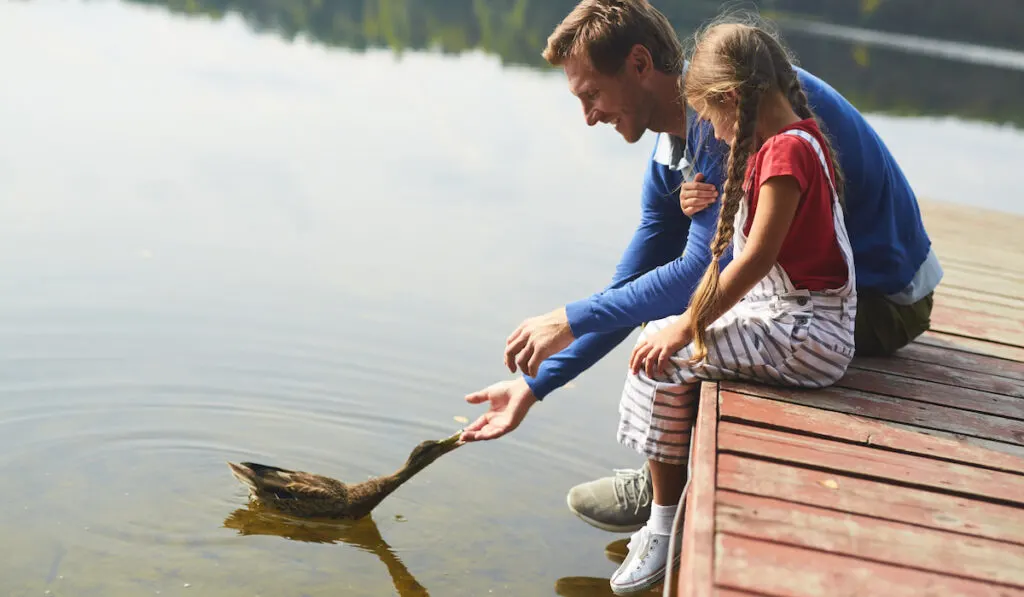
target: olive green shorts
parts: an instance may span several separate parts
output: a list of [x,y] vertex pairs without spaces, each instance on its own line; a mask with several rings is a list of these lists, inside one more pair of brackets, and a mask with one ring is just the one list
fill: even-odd
[[912,305],[901,305],[888,300],[884,295],[874,291],[858,289],[857,310],[855,325],[855,344],[856,354],[862,356],[887,356],[911,342],[929,328],[933,301],[932,292]]

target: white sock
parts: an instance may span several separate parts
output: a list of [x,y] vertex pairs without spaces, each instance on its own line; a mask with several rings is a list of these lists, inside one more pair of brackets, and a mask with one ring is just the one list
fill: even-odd
[[667,505],[660,505],[652,503],[651,515],[647,524],[652,533],[667,536],[671,534],[673,521],[677,508],[677,504]]

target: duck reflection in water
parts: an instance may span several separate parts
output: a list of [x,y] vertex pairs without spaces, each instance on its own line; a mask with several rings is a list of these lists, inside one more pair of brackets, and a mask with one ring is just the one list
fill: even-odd
[[317,519],[291,516],[271,509],[257,503],[250,503],[248,507],[235,510],[224,520],[224,527],[236,530],[241,535],[274,535],[290,540],[328,544],[344,543],[377,556],[388,570],[399,597],[429,597],[429,592],[415,578],[402,561],[383,538],[371,515],[355,520]]

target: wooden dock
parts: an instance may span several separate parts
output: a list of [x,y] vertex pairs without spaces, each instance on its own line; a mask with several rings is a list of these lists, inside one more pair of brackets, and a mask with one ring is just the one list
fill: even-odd
[[1024,218],[939,204],[923,204],[924,219],[946,274],[936,293],[932,330],[891,358],[858,358],[837,386],[815,391],[782,389],[740,382],[703,385],[686,513],[676,594],[687,597],[784,596],[1024,596]]

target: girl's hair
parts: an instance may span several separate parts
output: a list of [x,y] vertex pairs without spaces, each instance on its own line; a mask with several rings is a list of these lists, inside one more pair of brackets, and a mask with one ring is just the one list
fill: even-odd
[[[686,75],[683,94],[690,105],[703,103],[702,110],[714,110],[733,90],[738,94],[734,128],[735,136],[731,144],[722,202],[716,234],[711,243],[712,260],[689,305],[694,342],[693,361],[698,362],[706,357],[705,329],[709,324],[718,294],[720,259],[732,241],[735,215],[745,194],[744,185],[749,157],[759,148],[755,132],[761,100],[766,94],[777,91],[788,99],[795,113],[802,119],[815,118],[786,50],[780,42],[763,27],[739,23],[718,22],[699,34]],[[843,182],[838,161],[827,136],[823,134],[832,160],[836,189],[842,198]]]

